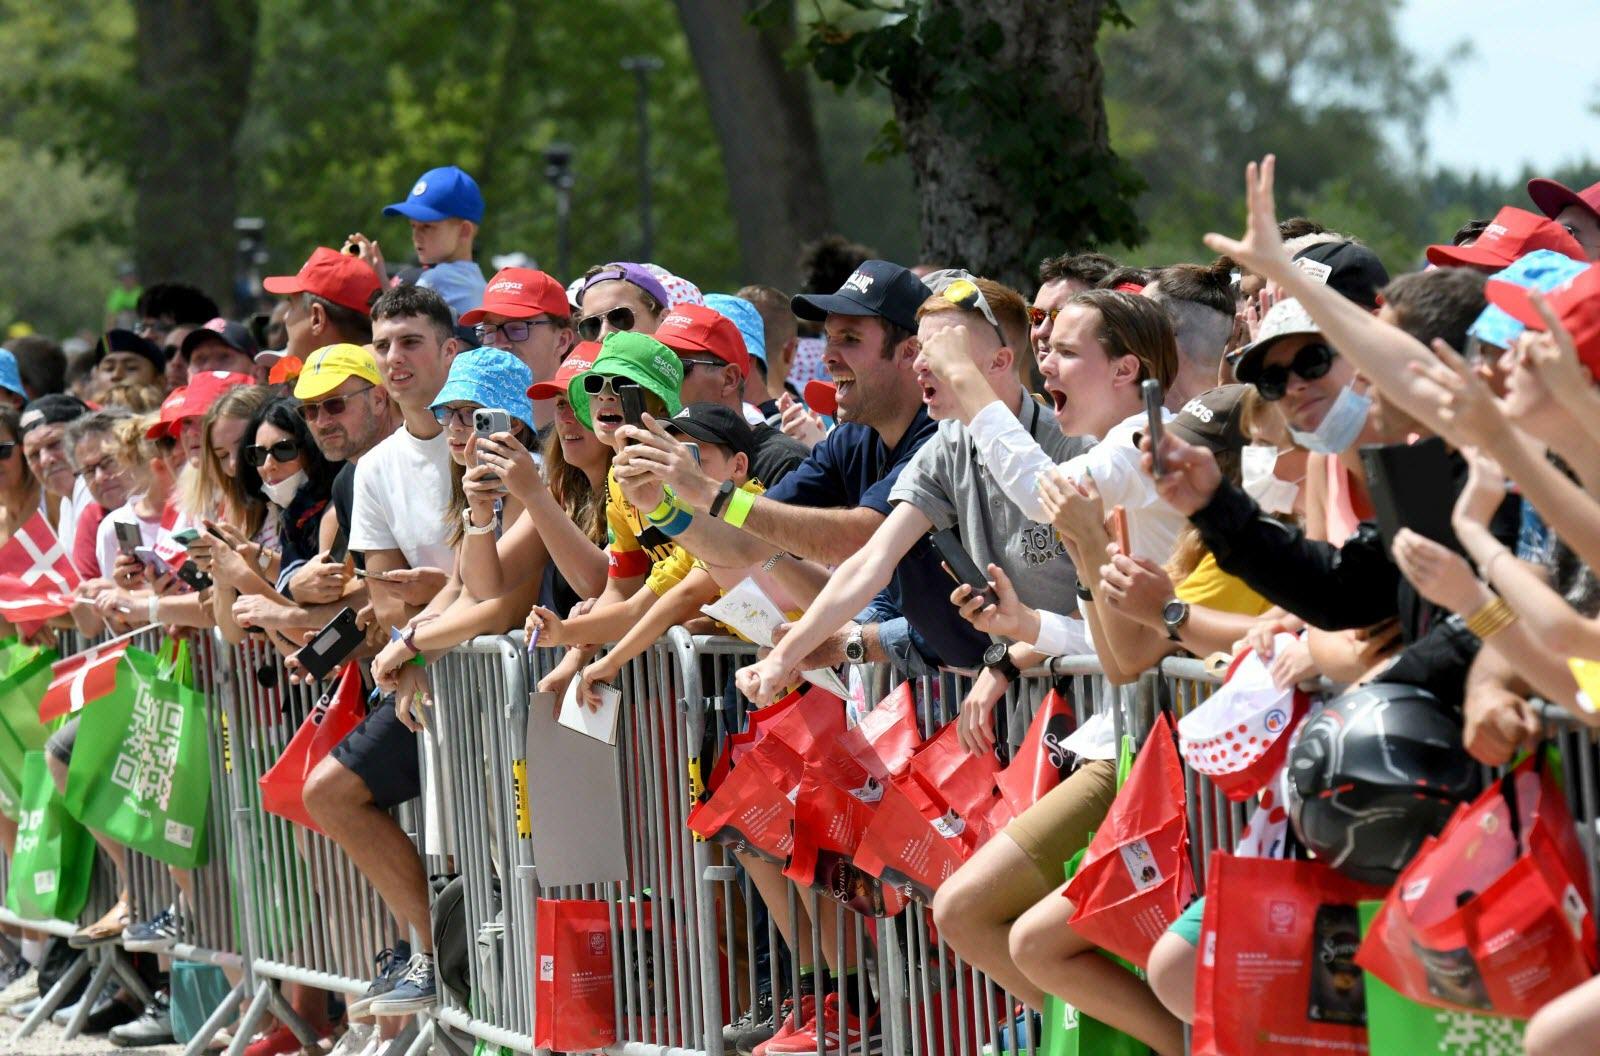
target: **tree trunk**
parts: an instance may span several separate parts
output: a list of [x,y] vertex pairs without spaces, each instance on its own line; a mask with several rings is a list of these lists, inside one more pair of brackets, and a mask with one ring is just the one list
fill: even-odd
[[[970,56],[992,22],[999,31],[999,46],[987,60],[985,72],[951,99],[949,85],[940,83],[942,59],[932,55],[892,76],[890,86],[897,120],[919,192],[923,261],[944,266],[961,266],[1032,292],[1040,253],[1106,241],[1093,230],[1093,218],[1119,190],[1111,180],[1095,178],[1104,159],[1111,157],[1102,94],[1102,69],[1095,48],[1104,0],[924,0],[924,21],[957,13],[963,29],[956,51]],[[1088,196],[1081,223],[1061,213],[1062,195]],[[1057,200],[1044,208],[1045,196]]]
[[805,74],[784,64],[783,54],[793,41],[793,17],[759,30],[744,21],[748,5],[730,0],[676,0],[681,21],[706,95],[711,119],[721,146],[746,281],[769,283],[791,291],[799,280],[797,262],[801,244],[831,230],[833,219]]
[[227,310],[232,303],[236,237],[233,227],[236,205],[235,139],[247,107],[258,17],[257,0],[135,0],[140,135],[137,155],[133,160],[135,260],[144,282],[181,281],[200,287]]

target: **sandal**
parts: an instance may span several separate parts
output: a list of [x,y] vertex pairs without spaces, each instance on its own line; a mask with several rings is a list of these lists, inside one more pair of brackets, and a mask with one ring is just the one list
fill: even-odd
[[80,929],[71,936],[67,942],[72,949],[85,949],[118,942],[129,923],[129,911],[126,901],[119,900],[104,916],[92,924]]

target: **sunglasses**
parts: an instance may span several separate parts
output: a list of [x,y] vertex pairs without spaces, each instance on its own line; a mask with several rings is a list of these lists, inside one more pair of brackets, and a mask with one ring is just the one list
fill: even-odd
[[1028,309],[1028,316],[1031,326],[1039,326],[1048,320],[1053,322],[1062,308],[1057,307],[1046,310],[1031,305]]
[[613,331],[632,331],[635,325],[635,316],[633,310],[625,306],[618,306],[604,313],[583,318],[579,321],[577,328],[581,338],[586,341],[594,341],[599,339],[603,325],[609,323]]
[[302,419],[309,423],[315,422],[320,415],[325,414],[332,418],[344,413],[353,397],[372,390],[374,386],[369,385],[355,392],[310,403],[303,403],[297,408]]
[[474,424],[473,413],[479,408],[475,406],[453,408],[445,406],[436,407],[433,413],[438,423],[445,426],[456,425],[465,428],[472,428]]
[[502,324],[482,323],[476,325],[474,332],[480,343],[486,343],[498,333],[504,336],[509,342],[519,343],[528,339],[534,327],[542,325],[553,325],[549,319],[540,318],[532,320],[513,320]]
[[243,454],[249,465],[258,469],[264,465],[269,457],[280,463],[287,463],[300,456],[300,446],[295,440],[283,439],[268,446],[250,445],[245,448]]
[[17,446],[16,442],[4,442],[0,444],[0,461],[5,461],[11,458]]
[[726,361],[719,359],[682,358],[680,362],[682,363],[685,375],[689,374],[695,367],[703,367],[713,369],[721,368],[729,365]]
[[624,377],[590,373],[583,376],[582,383],[583,391],[591,397],[606,395],[620,398],[622,390],[639,388],[638,383]]
[[1314,381],[1327,375],[1336,353],[1325,343],[1313,343],[1302,347],[1288,365],[1273,365],[1262,368],[1253,383],[1263,400],[1270,402],[1279,400],[1286,394],[1290,372],[1307,381]]

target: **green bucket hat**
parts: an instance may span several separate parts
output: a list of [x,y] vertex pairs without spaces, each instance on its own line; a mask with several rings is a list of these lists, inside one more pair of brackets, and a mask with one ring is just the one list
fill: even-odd
[[568,387],[568,398],[575,416],[588,428],[593,429],[590,407],[590,398],[584,387],[584,380],[591,375],[627,377],[660,398],[666,407],[668,416],[675,415],[681,408],[680,392],[683,379],[683,363],[672,350],[652,337],[637,332],[625,331],[608,334],[602,344],[601,351],[590,370],[572,379]]

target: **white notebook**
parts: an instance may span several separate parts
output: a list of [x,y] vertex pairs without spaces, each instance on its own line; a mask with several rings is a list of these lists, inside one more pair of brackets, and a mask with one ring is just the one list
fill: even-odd
[[559,724],[610,745],[616,744],[619,715],[620,692],[612,686],[603,684],[595,686],[601,703],[597,711],[584,706],[578,699],[579,678],[574,677],[569,682],[558,718]]

